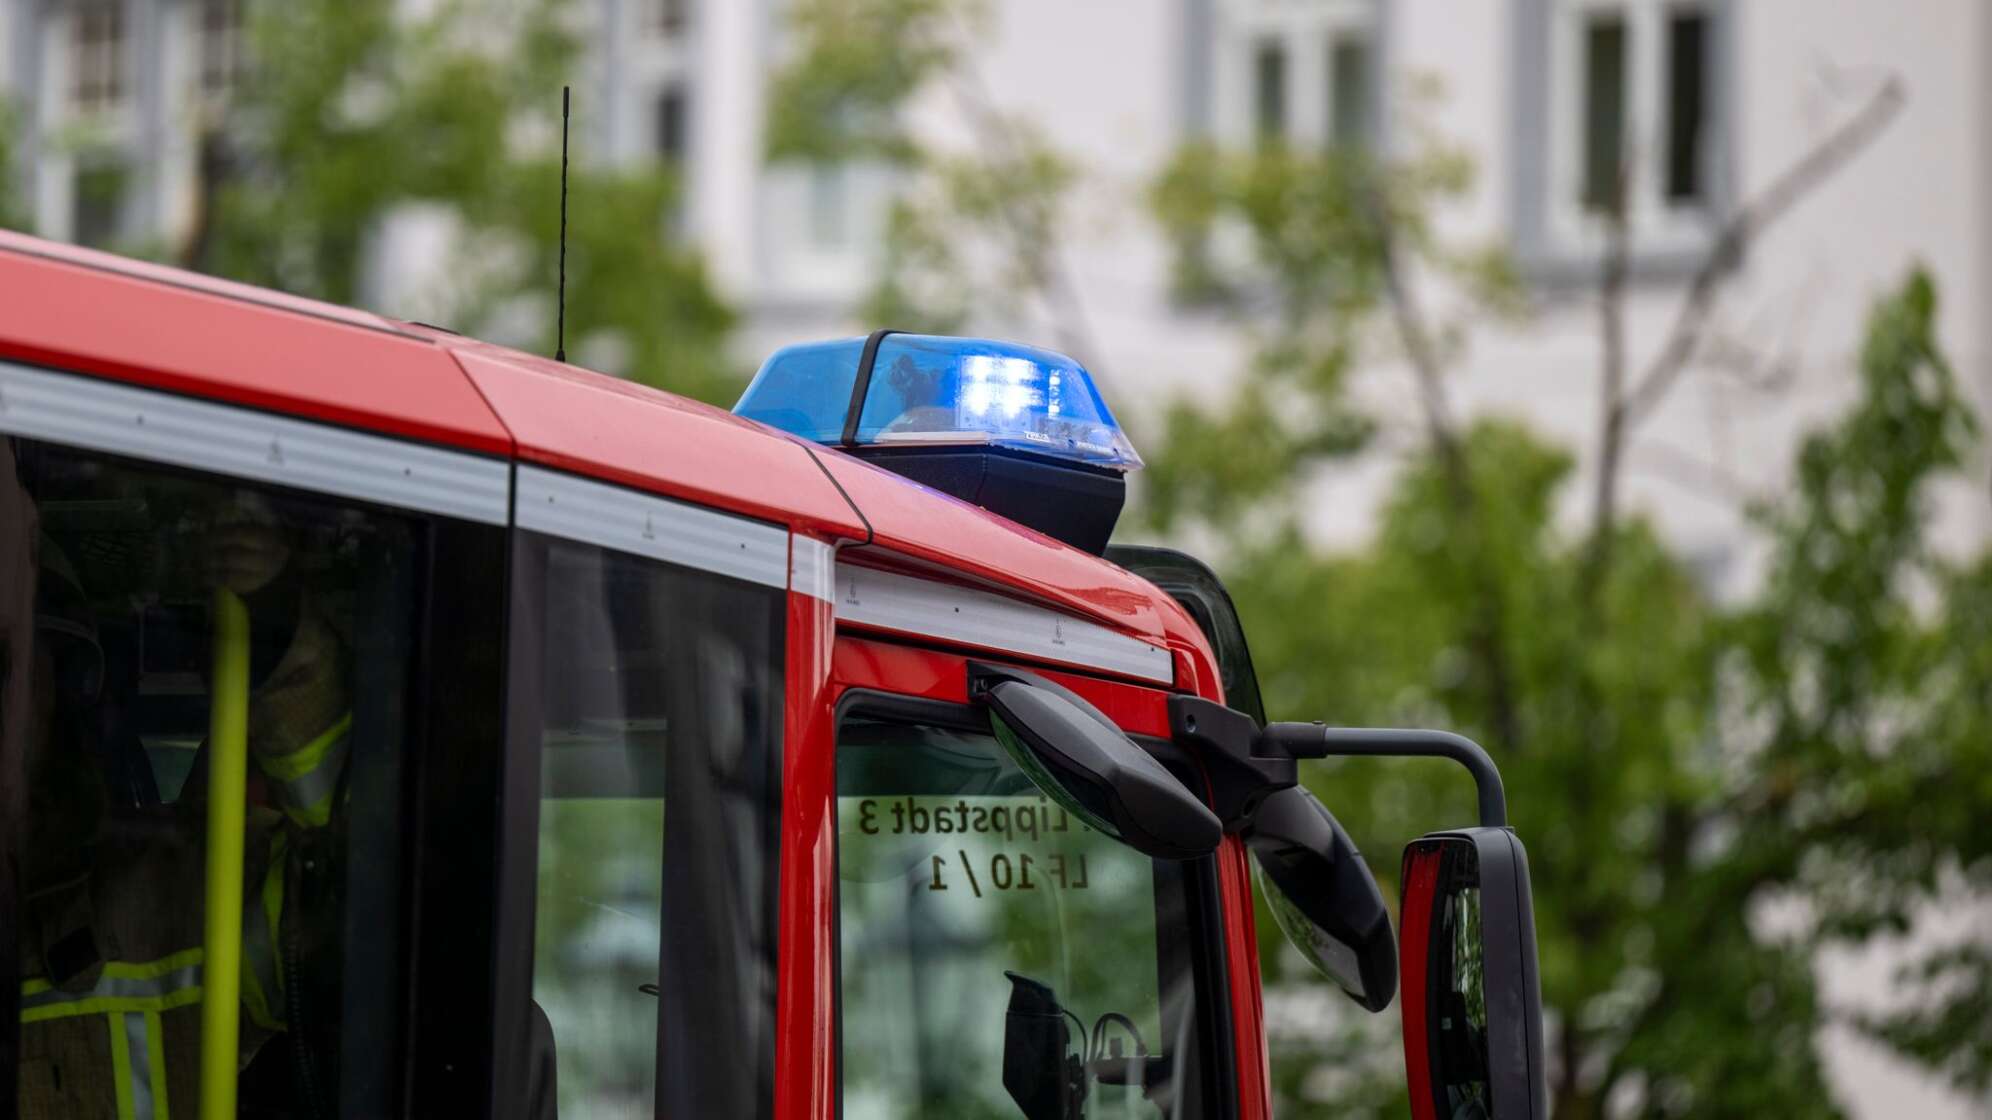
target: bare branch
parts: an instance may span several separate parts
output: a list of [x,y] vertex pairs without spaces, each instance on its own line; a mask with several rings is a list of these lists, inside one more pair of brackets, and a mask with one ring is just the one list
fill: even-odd
[[1626,469],[1630,472],[1652,476],[1670,483],[1686,491],[1731,508],[1741,507],[1760,496],[1749,482],[1718,464],[1662,441],[1648,438],[1640,442],[1637,452],[1630,456]]
[[1600,400],[1599,464],[1594,496],[1592,528],[1578,590],[1588,623],[1595,622],[1595,596],[1609,562],[1616,512],[1617,489],[1627,416],[1624,395],[1625,367],[1624,294],[1628,268],[1630,237],[1628,207],[1629,191],[1635,160],[1629,150],[1621,161],[1608,214],[1609,236],[1601,277],[1600,309],[1603,373]]
[[1472,506],[1471,488],[1466,477],[1466,467],[1444,387],[1444,371],[1437,347],[1420,307],[1404,279],[1398,252],[1398,239],[1394,227],[1379,204],[1374,207],[1381,234],[1381,268],[1388,301],[1399,336],[1415,378],[1429,438],[1440,459],[1455,506]]
[[1485,538],[1464,449],[1451,415],[1444,384],[1444,364],[1430,327],[1405,276],[1399,254],[1399,237],[1383,199],[1373,190],[1366,193],[1366,203],[1379,234],[1381,271],[1386,295],[1400,339],[1415,376],[1429,436],[1443,471],[1447,495],[1462,528],[1474,545],[1467,561],[1478,591],[1468,642],[1485,678],[1494,743],[1512,752],[1520,748],[1520,726],[1506,636],[1505,600],[1498,580],[1477,547]]
[[1766,351],[1732,335],[1710,328],[1699,351],[1699,364],[1728,376],[1744,388],[1760,393],[1775,393],[1790,387],[1799,378],[1796,360],[1788,345],[1781,345],[1774,351]]
[[1859,110],[1777,178],[1761,195],[1741,206],[1719,231],[1709,254],[1694,277],[1669,336],[1627,400],[1628,421],[1635,423],[1652,413],[1681,375],[1701,338],[1717,288],[1741,258],[1747,245],[1792,209],[1794,205],[1864,149],[1891,122],[1906,100],[1899,77],[1891,75]]

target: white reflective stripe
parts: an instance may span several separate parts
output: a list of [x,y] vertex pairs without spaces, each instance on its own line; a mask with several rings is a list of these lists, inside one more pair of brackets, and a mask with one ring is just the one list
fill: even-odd
[[1086,620],[994,594],[839,562],[836,567],[835,617],[843,621],[1110,671],[1167,684],[1173,683],[1173,659],[1168,650]]
[[287,779],[277,778],[265,772],[264,778],[276,788],[284,807],[300,811],[308,810],[322,803],[333,794],[341,777],[350,745],[350,735],[341,735],[329,745],[315,766],[295,778]]
[[132,1115],[135,1120],[152,1120],[155,1114],[152,1087],[153,1056],[146,1026],[145,1013],[122,1012],[115,1015],[125,1035],[129,1056],[129,1090],[133,1104]]
[[832,600],[834,592],[835,551],[832,545],[796,534],[791,538],[790,587],[797,593],[828,601]]
[[150,1000],[163,998],[183,991],[200,988],[203,965],[192,963],[149,977],[123,977],[102,974],[89,990],[74,993],[54,988],[46,988],[33,993],[24,993],[20,998],[20,1009],[23,1014],[41,1009],[100,1000]]
[[780,588],[788,587],[789,533],[780,527],[628,489],[529,466],[520,466],[517,473],[516,524],[522,528]]
[[508,520],[509,470],[507,462],[87,377],[58,373],[0,361],[0,432],[402,508],[503,525]]

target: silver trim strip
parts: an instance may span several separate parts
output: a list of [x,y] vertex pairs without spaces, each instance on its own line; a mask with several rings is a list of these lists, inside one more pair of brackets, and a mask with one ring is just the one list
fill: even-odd
[[517,471],[516,524],[522,528],[784,589],[789,585],[789,533],[784,528],[627,489],[522,464]]
[[827,601],[833,601],[835,574],[835,550],[830,544],[795,534],[791,539],[790,588],[797,593]]
[[837,620],[1105,670],[1166,684],[1174,683],[1174,660],[1168,650],[1089,621],[991,593],[838,562],[835,613]]
[[508,521],[509,466],[508,462],[172,394],[0,361],[0,432],[395,507],[502,525]]

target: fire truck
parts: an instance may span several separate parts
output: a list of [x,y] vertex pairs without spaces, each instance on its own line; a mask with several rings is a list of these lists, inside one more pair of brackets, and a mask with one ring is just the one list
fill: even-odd
[[[732,413],[447,331],[20,236],[0,235],[0,948],[12,1011],[0,1018],[0,1110],[23,1116],[264,1116],[1263,1117],[1272,1111],[1254,922],[1255,889],[1296,947],[1364,1011],[1401,1001],[1410,1108],[1416,1117],[1543,1117],[1541,1021],[1527,869],[1494,767],[1473,743],[1447,732],[1266,722],[1237,613],[1211,570],[1181,552],[1107,544],[1137,455],[1086,370],[1064,356],[1017,343],[890,333],[790,347],[771,356]],[[1415,839],[1403,858],[1397,931],[1374,876],[1328,809],[1296,781],[1300,760],[1352,754],[1450,757],[1478,784],[1480,820]]]

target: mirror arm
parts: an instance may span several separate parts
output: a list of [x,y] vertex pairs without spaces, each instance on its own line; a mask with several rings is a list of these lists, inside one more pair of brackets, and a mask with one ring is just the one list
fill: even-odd
[[1298,760],[1331,757],[1440,757],[1455,760],[1469,771],[1477,787],[1480,822],[1485,827],[1507,827],[1507,814],[1502,781],[1495,763],[1483,748],[1464,736],[1439,730],[1330,727],[1322,723],[1268,723],[1262,730],[1249,715],[1192,695],[1175,694],[1167,701],[1173,740],[1198,749],[1211,785],[1211,806],[1228,833],[1243,830],[1266,795],[1298,784]]
[[1465,736],[1438,730],[1329,727],[1320,723],[1288,723],[1267,724],[1260,740],[1295,759],[1335,757],[1444,757],[1458,762],[1471,773],[1477,789],[1481,826],[1506,828],[1507,815],[1503,785],[1496,765],[1484,749]]

